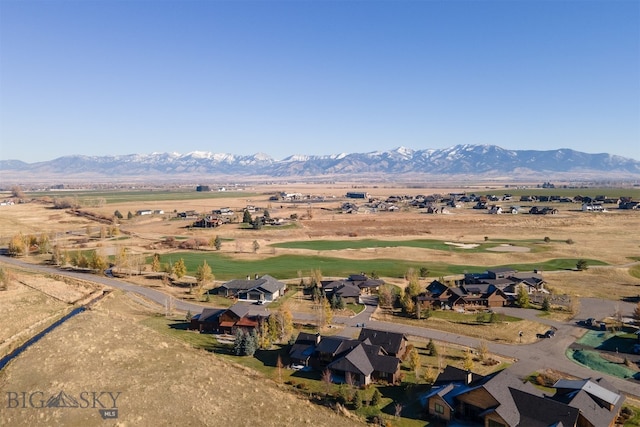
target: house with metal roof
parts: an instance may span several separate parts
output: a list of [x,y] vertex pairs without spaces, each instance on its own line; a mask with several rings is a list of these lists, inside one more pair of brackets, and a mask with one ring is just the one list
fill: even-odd
[[461,420],[470,425],[477,425],[499,427],[547,427],[551,426],[596,427],[614,426],[625,397],[602,379],[560,380],[554,384],[555,394],[547,395],[528,382],[524,382],[506,369],[486,376],[445,369],[444,378],[438,377],[432,390],[423,398],[430,418],[446,421]]

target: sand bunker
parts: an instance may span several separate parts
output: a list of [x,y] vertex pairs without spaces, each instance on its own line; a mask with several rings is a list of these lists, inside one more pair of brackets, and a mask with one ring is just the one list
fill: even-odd
[[501,244],[500,246],[489,248],[487,248],[487,251],[502,252],[529,252],[531,248],[519,246],[515,246],[508,244]]
[[478,244],[468,244],[462,243],[448,242],[444,242],[445,244],[455,246],[462,249],[471,249],[475,248],[479,246]]

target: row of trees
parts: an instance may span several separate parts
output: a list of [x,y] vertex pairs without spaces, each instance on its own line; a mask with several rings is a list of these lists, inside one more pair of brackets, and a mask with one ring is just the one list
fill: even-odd
[[12,256],[19,256],[28,255],[32,253],[45,254],[49,252],[51,248],[50,238],[48,234],[42,232],[39,236],[33,235],[25,235],[21,233],[18,233],[11,238],[8,247],[8,253]]
[[[18,233],[11,238],[8,245],[8,251],[11,256],[25,256],[33,253],[42,254],[46,254],[51,252],[54,245],[50,242],[56,238],[46,233],[40,233],[39,235]],[[102,239],[119,236],[119,227],[115,226],[102,226],[99,230],[99,238]],[[87,239],[91,238],[93,231],[92,226],[86,226]]]

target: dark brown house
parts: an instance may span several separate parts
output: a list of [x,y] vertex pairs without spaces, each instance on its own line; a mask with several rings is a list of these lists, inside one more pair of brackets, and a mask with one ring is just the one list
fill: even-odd
[[269,318],[269,312],[263,307],[247,303],[240,302],[225,310],[217,309],[203,309],[202,313],[193,317],[190,323],[190,328],[202,332],[213,332],[227,334],[234,334],[239,327],[249,332],[260,327],[261,322]]
[[[550,396],[537,389],[530,383],[525,383],[506,369],[486,376],[461,372],[448,372],[448,367],[438,378],[432,389],[426,397],[428,414],[432,418],[447,421],[457,420],[489,426],[515,427],[520,426],[545,426],[584,427],[613,426],[624,401],[624,396],[620,394],[602,380],[561,380],[554,384],[555,394]],[[441,378],[445,373],[451,378],[448,382]]]

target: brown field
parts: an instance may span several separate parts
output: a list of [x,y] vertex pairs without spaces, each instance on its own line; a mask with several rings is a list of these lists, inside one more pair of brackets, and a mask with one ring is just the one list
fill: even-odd
[[[92,309],[71,319],[30,348],[0,372],[0,389],[4,392],[43,391],[45,398],[63,391],[83,405],[80,392],[107,391],[121,393],[117,399],[118,418],[105,424],[121,426],[189,425],[268,426],[300,425],[319,426],[349,426],[361,424],[356,420],[347,418],[285,390],[274,382],[247,368],[227,362],[203,350],[198,350],[160,334],[136,322],[152,314],[120,294],[113,294]],[[8,408],[4,401],[0,408],[1,425],[25,426],[34,425],[54,425],[77,426],[95,425],[103,422],[97,408]],[[100,400],[107,408],[112,406],[108,394]]]
[[0,293],[1,306],[0,315],[0,355],[4,355],[17,343],[25,341],[36,331],[45,327],[54,319],[61,316],[68,310],[69,306],[63,302],[48,296],[37,290],[31,288],[18,282],[13,282],[7,290]]

